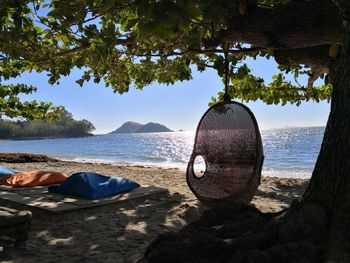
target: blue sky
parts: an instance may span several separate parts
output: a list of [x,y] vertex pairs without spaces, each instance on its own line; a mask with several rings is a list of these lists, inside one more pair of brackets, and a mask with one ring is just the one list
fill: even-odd
[[[142,90],[131,89],[128,93],[121,95],[113,93],[111,88],[105,88],[104,83],[96,84],[92,82],[86,83],[82,88],[74,82],[80,77],[80,71],[74,70],[70,76],[62,78],[59,85],[52,86],[48,84],[46,74],[26,73],[12,82],[21,82],[38,86],[38,92],[22,98],[51,101],[57,105],[63,105],[77,119],[86,119],[92,122],[96,128],[95,134],[107,133],[117,128],[125,122],[130,120],[142,123],[153,122],[161,123],[174,130],[195,130],[199,120],[208,107],[211,96],[216,96],[217,92],[223,89],[223,85],[215,71],[209,70],[202,73],[193,72],[193,80],[185,82],[178,82],[174,85],[169,86],[156,84],[147,87]],[[300,106],[290,105],[283,106],[267,105],[261,102],[247,103],[255,115],[261,129],[266,129],[290,126],[325,126],[330,106],[327,102],[317,103],[304,103]],[[267,81],[271,80],[272,75],[278,72],[274,61],[263,59],[255,61],[251,60],[247,64],[252,68],[254,73],[262,77]]]

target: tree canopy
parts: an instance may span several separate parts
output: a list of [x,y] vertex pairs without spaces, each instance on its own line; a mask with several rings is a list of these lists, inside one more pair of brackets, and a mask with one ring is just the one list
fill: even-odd
[[[97,83],[103,80],[106,86],[110,86],[117,93],[127,92],[131,86],[141,89],[153,82],[169,84],[191,79],[191,71],[195,68],[200,71],[213,67],[224,80],[225,67],[224,50],[228,50],[229,70],[228,74],[230,82],[229,92],[232,97],[248,101],[260,99],[268,104],[284,104],[288,102],[299,105],[303,101],[330,100],[332,89],[327,76],[329,69],[341,48],[342,24],[335,6],[331,1],[249,0],[200,0],[196,1],[176,0],[54,0],[50,1],[38,0],[5,0],[0,3],[0,115],[44,118],[57,115],[61,108],[42,102],[21,102],[18,94],[35,92],[37,88],[23,84],[6,85],[6,80],[16,77],[26,71],[47,72],[49,84],[59,83],[60,77],[69,75],[74,68],[81,69],[82,75],[76,82],[80,85],[91,80]],[[269,84],[261,78],[253,75],[245,61],[250,58],[255,59],[259,57],[275,58],[279,65],[279,70]],[[317,78],[324,78],[324,85],[318,86],[313,85]],[[285,74],[292,74],[296,81],[291,82],[286,79]],[[301,83],[298,79],[305,74],[308,78],[307,83]],[[216,98],[212,98],[214,103],[224,98],[221,91]]]
[[64,138],[91,136],[91,132],[95,130],[95,128],[92,123],[84,119],[82,120],[74,120],[72,114],[66,111],[67,110],[62,110],[59,114],[59,120],[51,122],[44,120],[18,120],[14,121],[8,120],[0,120],[0,139],[21,139]]
[[[246,100],[261,100],[269,104],[301,103],[307,101],[331,100],[330,113],[319,155],[309,184],[300,202],[294,201],[290,209],[270,215],[259,225],[252,216],[232,228],[240,230],[238,234],[233,233],[232,238],[220,241],[215,237],[201,239],[215,246],[213,251],[206,245],[199,247],[197,238],[194,243],[197,250],[205,256],[208,251],[215,256],[231,249],[232,254],[239,245],[249,245],[251,254],[243,257],[241,262],[253,262],[261,259],[265,262],[299,261],[318,262],[321,257],[326,262],[350,262],[349,210],[350,204],[350,160],[349,144],[350,124],[350,0],[135,0],[4,0],[0,4],[0,115],[49,118],[58,114],[62,108],[43,102],[21,102],[18,94],[35,92],[36,88],[23,84],[6,85],[6,80],[16,77],[27,71],[46,72],[50,84],[59,83],[60,77],[68,75],[75,67],[82,71],[81,77],[75,81],[82,86],[86,81],[103,82],[117,93],[127,92],[131,86],[141,89],[153,82],[169,84],[191,79],[191,72],[195,67],[200,71],[210,68],[214,68],[227,84],[225,75],[229,77],[229,93],[231,97]],[[259,57],[274,58],[280,67],[270,84],[252,73],[246,62]],[[154,262],[170,261],[167,256],[175,253],[167,252],[163,255],[155,253]],[[283,260],[276,260],[276,251],[287,251]],[[180,245],[186,245],[191,256],[193,251],[186,237]],[[235,216],[237,211],[223,209],[225,216]],[[240,232],[242,224],[252,226],[248,232]],[[315,86],[315,80],[324,78],[324,85]],[[297,81],[291,82],[285,77],[290,73]],[[183,249],[177,253],[188,260]],[[171,250],[173,246],[165,240],[164,245]],[[299,79],[303,74],[308,80],[302,83]],[[224,99],[223,92],[213,102]],[[208,216],[204,222],[217,222]],[[305,220],[309,221],[310,229],[305,227]],[[191,237],[202,237],[189,232]],[[226,56],[229,62],[228,73]],[[302,260],[298,255],[305,255]],[[304,253],[305,248],[310,254]]]

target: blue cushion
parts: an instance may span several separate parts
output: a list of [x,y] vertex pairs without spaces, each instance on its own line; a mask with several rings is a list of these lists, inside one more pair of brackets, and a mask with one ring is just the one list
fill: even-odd
[[123,178],[114,176],[112,177],[90,172],[80,172],[72,175],[63,183],[59,185],[51,186],[48,188],[49,192],[74,195],[79,196],[90,199],[95,199],[109,196],[117,194],[126,192],[140,186],[140,185],[133,181]]
[[14,170],[8,169],[4,167],[0,166],[0,178],[3,177],[12,175],[16,173],[18,173]]

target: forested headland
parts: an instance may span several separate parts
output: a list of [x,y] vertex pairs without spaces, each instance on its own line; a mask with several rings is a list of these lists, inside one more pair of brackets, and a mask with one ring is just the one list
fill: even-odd
[[64,138],[79,137],[92,136],[92,131],[96,129],[93,124],[89,121],[84,119],[82,120],[74,120],[72,114],[65,110],[61,112],[60,117],[57,121],[38,120],[10,120],[0,119],[0,139],[33,139],[56,138]]

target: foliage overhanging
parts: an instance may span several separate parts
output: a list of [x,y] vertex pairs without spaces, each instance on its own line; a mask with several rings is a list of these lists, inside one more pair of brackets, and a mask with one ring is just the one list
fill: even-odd
[[[200,0],[196,1],[176,0],[151,1],[147,0],[53,0],[49,2],[42,0],[5,0],[0,2],[0,115],[15,116],[22,116],[30,118],[45,118],[57,116],[62,107],[54,107],[51,103],[37,102],[21,102],[18,94],[35,92],[36,88],[22,84],[5,86],[6,80],[19,76],[25,71],[47,72],[49,85],[58,83],[61,76],[68,76],[73,68],[82,69],[83,74],[76,82],[82,86],[84,82],[92,80],[97,84],[102,80],[117,93],[127,92],[131,86],[141,89],[153,82],[169,84],[191,79],[191,69],[195,66],[200,72],[211,67],[224,79],[225,68],[223,47],[228,47],[230,64],[229,73],[230,85],[229,90],[231,97],[249,101],[261,100],[268,104],[279,104],[294,103],[298,105],[303,101],[329,100],[332,88],[325,80],[325,85],[316,87],[312,85],[315,79],[307,84],[301,85],[296,82],[287,81],[285,75],[292,74],[296,80],[302,75],[325,78],[328,72],[318,72],[304,65],[279,65],[280,72],[273,76],[271,83],[267,83],[261,78],[253,75],[244,62],[247,58],[274,57],[274,49],[255,46],[246,43],[226,41],[225,34],[234,27],[232,21],[245,15],[253,5],[271,9],[286,4],[287,0],[215,0]],[[222,91],[217,98],[212,97],[213,103],[223,99]]]

